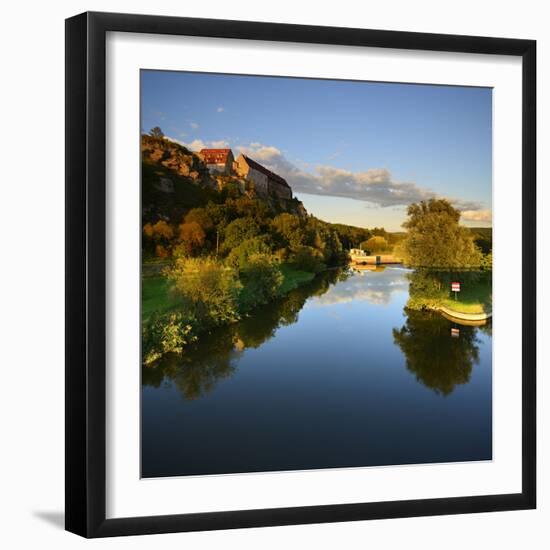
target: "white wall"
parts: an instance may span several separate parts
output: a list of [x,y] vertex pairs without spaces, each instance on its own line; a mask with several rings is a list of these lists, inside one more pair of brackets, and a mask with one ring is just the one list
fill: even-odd
[[[458,4],[427,0],[372,3],[343,0],[337,4],[300,4],[291,0],[268,3],[249,1],[194,3],[175,1],[63,1],[54,2],[10,2],[3,8],[0,118],[2,125],[1,213],[2,291],[0,303],[1,343],[0,419],[1,423],[0,483],[1,544],[9,549],[38,547],[67,548],[95,547],[110,548],[182,548],[296,548],[300,546],[318,548],[353,547],[463,550],[488,545],[501,549],[524,547],[537,549],[548,548],[550,513],[550,486],[548,482],[550,407],[542,389],[549,387],[550,377],[544,366],[549,364],[550,353],[539,346],[539,510],[534,511],[322,525],[131,538],[87,542],[61,530],[63,503],[63,253],[64,18],[87,9],[112,11],[343,26],[527,38],[539,40],[539,182],[549,182],[550,118],[547,99],[550,95],[550,41],[543,1],[531,0],[515,3],[464,0]],[[539,225],[539,243],[547,240],[550,223],[547,216]],[[549,291],[540,285],[539,312],[548,306]],[[550,200],[548,186],[540,186],[539,205]],[[539,320],[540,341],[548,324]],[[548,251],[539,265],[548,264]]]

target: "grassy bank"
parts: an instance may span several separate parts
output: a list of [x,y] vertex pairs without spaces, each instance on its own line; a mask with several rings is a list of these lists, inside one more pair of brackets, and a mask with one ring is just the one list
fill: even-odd
[[[142,322],[147,321],[155,311],[161,314],[176,310],[181,304],[176,293],[173,291],[171,283],[166,277],[161,274],[150,274],[142,277]],[[281,264],[280,269],[283,275],[283,281],[279,290],[279,295],[284,295],[296,288],[310,281],[315,277],[314,273],[299,270],[288,264]],[[149,273],[148,268],[142,271]],[[246,292],[245,288],[242,292]]]
[[[492,312],[492,280],[490,272],[476,272],[472,271],[452,272],[444,272],[424,270],[415,270],[409,274],[409,298],[407,308],[419,310],[426,309],[437,309],[442,306],[459,313],[476,314]],[[460,282],[462,290],[456,294],[450,290],[453,281]]]
[[480,281],[480,282],[462,285],[461,290],[457,295],[457,299],[455,301],[454,293],[450,293],[450,296],[442,300],[442,305],[452,310],[464,313],[486,313],[491,311],[492,307],[491,301],[492,291],[491,285],[486,281]]

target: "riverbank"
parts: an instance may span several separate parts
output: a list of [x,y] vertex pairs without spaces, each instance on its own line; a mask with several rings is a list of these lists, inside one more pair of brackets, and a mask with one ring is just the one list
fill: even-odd
[[[468,322],[486,322],[492,315],[492,279],[491,272],[476,271],[447,272],[424,270],[414,270],[409,273],[410,288],[409,292],[410,296],[406,307],[413,310],[429,310],[438,312],[454,320]],[[451,291],[451,282],[460,282],[460,291],[455,293]]]
[[469,326],[484,326],[492,317],[492,312],[486,312],[473,314],[460,312],[442,306],[434,310],[442,314],[445,318],[458,324]]
[[[155,313],[161,315],[169,313],[176,310],[182,305],[182,301],[178,297],[169,279],[162,274],[162,269],[159,269],[160,262],[152,264],[144,264],[142,271],[142,302],[141,315],[142,323],[147,321]],[[313,280],[317,274],[297,269],[288,264],[281,264],[280,268],[283,278],[281,285],[278,291],[278,296],[283,296],[289,292]],[[164,262],[163,269],[168,265]],[[242,290],[246,293],[246,289]]]

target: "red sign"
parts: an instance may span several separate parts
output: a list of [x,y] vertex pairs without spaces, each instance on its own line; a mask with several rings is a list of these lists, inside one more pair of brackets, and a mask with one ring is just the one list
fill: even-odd
[[451,285],[451,290],[454,292],[460,292],[461,288],[460,287],[460,282],[452,282]]

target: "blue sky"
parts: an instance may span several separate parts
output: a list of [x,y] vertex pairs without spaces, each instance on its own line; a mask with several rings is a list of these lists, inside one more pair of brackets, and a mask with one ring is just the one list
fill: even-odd
[[204,146],[232,148],[236,157],[241,151],[285,177],[308,211],[322,219],[369,227],[382,225],[391,230],[400,230],[408,203],[432,196],[448,197],[463,213],[463,222],[468,225],[491,226],[492,130],[492,89],[364,82],[153,71],[142,71],[141,82],[142,113],[141,125],[143,132],[159,125],[167,136],[197,150]]

